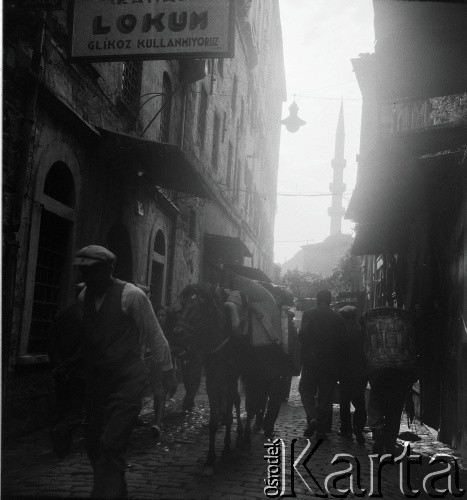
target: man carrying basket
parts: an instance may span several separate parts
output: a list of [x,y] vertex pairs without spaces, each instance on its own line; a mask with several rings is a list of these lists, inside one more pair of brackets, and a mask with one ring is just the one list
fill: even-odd
[[371,388],[368,413],[368,424],[372,431],[374,443],[373,452],[380,454],[394,454],[405,400],[408,392],[417,378],[416,371],[415,335],[412,318],[409,312],[405,310],[387,307],[383,307],[370,310],[363,314],[362,321],[365,331],[365,351]]

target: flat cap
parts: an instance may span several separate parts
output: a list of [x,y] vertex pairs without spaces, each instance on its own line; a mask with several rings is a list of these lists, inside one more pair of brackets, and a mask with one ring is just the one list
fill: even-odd
[[76,252],[75,256],[74,265],[81,266],[89,266],[100,263],[108,263],[113,264],[116,260],[116,256],[106,248],[98,245],[89,245]]

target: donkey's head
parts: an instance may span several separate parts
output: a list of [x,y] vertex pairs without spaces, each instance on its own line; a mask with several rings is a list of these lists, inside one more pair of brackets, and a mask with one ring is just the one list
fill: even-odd
[[174,329],[174,336],[189,349],[201,350],[208,353],[213,351],[226,339],[227,335],[225,331],[225,315],[223,306],[226,298],[224,290],[216,286],[207,284],[194,284],[186,287],[182,292],[178,300],[179,306],[179,318]]

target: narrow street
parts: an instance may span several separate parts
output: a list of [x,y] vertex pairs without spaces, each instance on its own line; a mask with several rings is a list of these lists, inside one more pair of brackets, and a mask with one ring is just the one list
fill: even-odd
[[[193,413],[184,416],[180,413],[182,390],[180,386],[174,400],[170,402],[164,435],[159,445],[154,442],[149,425],[137,428],[132,435],[128,454],[129,468],[127,475],[130,498],[266,498],[264,491],[267,468],[265,460],[264,437],[259,433],[253,434],[251,450],[247,452],[235,450],[226,458],[219,457],[214,477],[202,477],[201,471],[208,445],[208,422],[209,408],[204,387],[197,399],[197,407]],[[2,460],[3,498],[18,496],[67,497],[88,497],[91,491],[92,481],[92,470],[86,457],[82,436],[76,440],[71,454],[61,461],[54,457],[46,438],[46,433],[42,432],[4,446]],[[327,474],[345,469],[345,464],[332,465],[331,461],[336,453],[350,453],[359,460],[361,467],[361,486],[370,492],[369,469],[371,449],[371,435],[366,433],[367,443],[363,446],[345,440],[338,436],[338,406],[334,405],[333,431],[328,440],[321,445],[309,460],[308,468],[322,488]],[[293,438],[298,438],[295,451],[296,459],[307,441],[302,437],[305,419],[298,392],[298,378],[294,378],[291,396],[282,406],[276,429],[277,436],[284,440],[287,448],[286,455],[290,456],[290,443]],[[421,453],[424,457],[424,466],[412,465],[411,486],[422,489],[422,478],[434,469],[427,464],[427,458],[436,453],[453,453],[450,449],[435,441],[426,428],[419,424],[409,430],[420,436],[422,440],[413,445],[413,453]],[[383,467],[381,487],[383,498],[406,498],[400,491],[399,482],[400,465]],[[314,498],[296,473],[294,482],[295,492],[299,498]],[[151,401],[146,398],[143,413],[143,421],[151,422]],[[217,449],[220,456],[222,446],[222,431],[218,434]],[[308,483],[315,494],[320,492],[311,478]],[[340,480],[339,487],[344,488],[349,485],[349,480]],[[465,485],[465,470],[460,472],[460,483]],[[286,492],[290,494],[290,479],[288,471]],[[408,430],[403,422],[401,431]],[[290,460],[287,467],[290,471]]]

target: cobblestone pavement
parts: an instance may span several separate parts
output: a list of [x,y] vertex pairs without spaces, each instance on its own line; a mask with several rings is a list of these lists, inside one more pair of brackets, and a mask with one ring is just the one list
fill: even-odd
[[[264,459],[264,435],[255,432],[250,452],[235,450],[226,458],[220,457],[222,446],[222,431],[218,433],[217,448],[219,456],[214,477],[202,477],[201,472],[208,445],[208,419],[209,409],[204,387],[197,401],[196,411],[184,416],[179,413],[183,389],[179,388],[176,398],[170,403],[162,442],[156,443],[150,432],[150,426],[139,427],[133,433],[128,454],[129,464],[127,477],[130,498],[227,498],[233,499],[250,498],[266,498],[264,492],[267,464]],[[85,497],[90,495],[92,483],[92,471],[85,454],[82,437],[78,437],[69,456],[61,460],[54,458],[46,438],[46,432],[42,432],[5,445],[2,454],[2,496]],[[366,445],[357,445],[338,436],[338,406],[334,410],[333,432],[314,454],[306,465],[322,489],[326,475],[346,469],[348,464],[330,464],[336,453],[351,453],[360,461],[361,485],[370,494],[370,467],[371,441],[369,433]],[[294,379],[289,402],[283,404],[276,426],[277,435],[287,444],[287,493],[291,494],[290,467],[290,441],[297,437],[295,459],[308,442],[302,437],[305,419],[297,389],[297,379]],[[429,472],[434,472],[433,465],[427,465],[428,457],[436,453],[453,453],[448,448],[437,442],[422,425],[410,429],[423,439],[413,445],[413,452],[425,454],[424,465],[414,465],[411,480],[412,487],[422,489],[422,478]],[[382,470],[381,492],[384,499],[406,498],[399,488],[400,466],[386,465]],[[299,498],[315,498],[320,491],[302,466],[300,471],[314,493],[310,492],[304,482],[295,473],[294,490]],[[151,404],[148,398],[145,402],[143,419],[151,420]],[[339,481],[338,487],[343,488],[349,486],[349,479]],[[461,485],[466,472],[460,470]],[[428,497],[423,492],[419,498]]]

